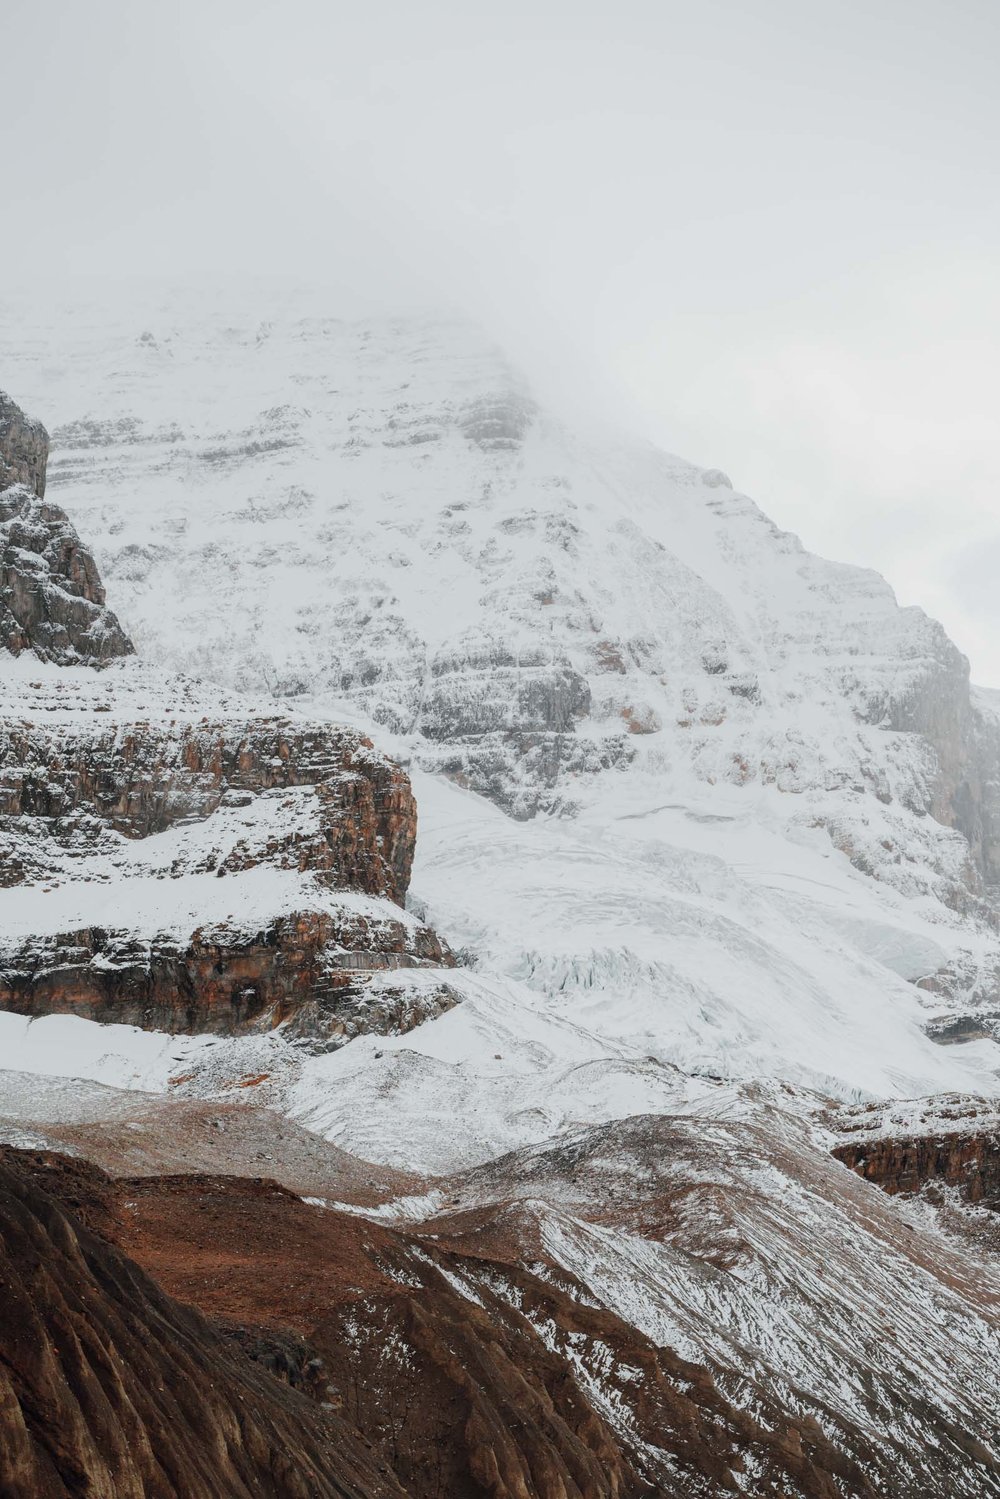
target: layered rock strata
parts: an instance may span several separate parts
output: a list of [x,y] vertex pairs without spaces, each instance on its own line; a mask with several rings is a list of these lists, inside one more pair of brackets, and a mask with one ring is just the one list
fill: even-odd
[[437,937],[403,911],[413,858],[417,813],[408,778],[359,734],[283,714],[143,667],[107,604],[96,564],[62,511],[44,500],[47,435],[4,397],[0,402],[0,478],[17,480],[0,498],[0,707],[0,1007],[33,1016],[66,1011],[91,1019],[171,1030],[237,1032],[295,1021],[298,1036],[333,1044],[365,1029],[405,1029],[455,1002],[448,985],[407,997],[402,978],[382,1006],[364,992],[373,975],[452,963]]
[[6,919],[0,938],[0,1007],[31,1015],[71,1012],[87,1018],[176,1031],[240,1032],[296,1020],[297,1033],[332,1042],[364,1030],[413,1024],[442,1006],[429,992],[410,1009],[394,1000],[384,1010],[361,999],[372,976],[453,962],[436,937],[403,910],[416,836],[416,809],[408,779],[361,736],[330,726],[257,715],[234,699],[207,696],[196,684],[161,680],[132,660],[98,673],[36,667],[6,679],[6,720],[0,732],[0,845]]
[[137,938],[132,934],[92,928],[26,943],[3,951],[4,973],[0,983],[0,1008],[31,1016],[71,1013],[83,1018],[175,1033],[208,1032],[233,1034],[291,1023],[293,1034],[309,1040],[338,1042],[364,1031],[398,1034],[451,1007],[456,996],[446,984],[405,1011],[397,1004],[362,1003],[366,980],[378,973],[418,966],[444,966],[448,960],[436,935],[427,928],[408,929],[402,922],[351,913],[305,911],[274,919],[252,935],[229,930],[195,931],[187,941],[167,937]]
[[[311,819],[296,818],[285,838],[280,823],[261,848],[249,837],[237,837],[212,872],[233,873],[263,862],[311,873],[331,888],[344,887],[403,904],[409,881],[416,835],[416,806],[407,776],[359,734],[279,716],[238,718],[239,703],[227,698],[229,721],[184,720],[193,708],[218,706],[207,694],[192,698],[192,684],[141,678],[127,672],[105,679],[116,691],[106,694],[85,678],[64,682],[50,674],[7,703],[8,713],[0,727],[0,824],[11,838],[22,829],[74,853],[104,846],[109,831],[135,841],[184,825],[204,822],[216,812],[252,808],[259,798],[309,788]],[[0,871],[0,883],[16,883],[16,865]]]
[[967,1202],[1000,1211],[1000,1128],[991,1132],[966,1134],[958,1132],[945,1135],[903,1138],[890,1138],[836,1147],[834,1154],[854,1171],[889,1193],[917,1193],[929,1184],[957,1188]]
[[871,1106],[845,1112],[837,1121],[846,1138],[834,1147],[833,1154],[853,1171],[890,1194],[918,1194],[926,1188],[955,1190],[962,1202],[1000,1212],[1000,1114],[983,1100],[944,1099],[928,1101],[926,1108],[914,1110],[907,1120],[905,1106]]

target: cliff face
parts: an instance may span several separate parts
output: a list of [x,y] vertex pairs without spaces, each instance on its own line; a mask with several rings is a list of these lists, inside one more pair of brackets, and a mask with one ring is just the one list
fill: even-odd
[[1000,1212],[1000,1116],[984,1099],[945,1096],[918,1104],[861,1105],[834,1115],[834,1127],[844,1136],[832,1154],[862,1177],[890,1194],[914,1194],[929,1186],[956,1189],[961,1201]]
[[31,1015],[69,1012],[88,1018],[177,1031],[241,1032],[294,1021],[298,1034],[332,1044],[363,1029],[406,1028],[454,1001],[447,985],[408,1004],[386,993],[384,1011],[364,998],[370,979],[392,971],[405,991],[405,970],[452,963],[437,937],[403,910],[416,837],[416,808],[406,775],[354,732],[271,715],[182,680],[166,680],[130,660],[97,674],[35,665],[6,677],[6,720],[0,735],[0,853],[12,914],[1,935],[0,1007]]
[[142,667],[106,600],[93,558],[62,511],[44,500],[47,435],[5,397],[0,402],[0,480],[16,480],[0,494],[0,630],[0,751],[0,884],[12,892],[0,939],[0,1008],[34,1016],[67,1011],[87,1018],[170,1030],[236,1032],[293,1022],[298,1036],[333,1045],[364,1029],[406,1029],[455,1002],[448,985],[409,997],[403,977],[374,1004],[365,989],[374,975],[452,963],[436,937],[403,911],[413,858],[417,813],[408,778],[361,735],[284,714]]
[[955,1133],[939,1136],[882,1139],[836,1147],[834,1154],[854,1171],[889,1193],[916,1193],[929,1183],[957,1188],[966,1201],[1000,1212],[1000,1130],[982,1134]]
[[[403,904],[408,886],[416,834],[416,807],[407,777],[361,736],[336,728],[296,723],[284,717],[185,721],[184,684],[167,684],[166,711],[177,714],[169,723],[127,718],[121,710],[143,712],[130,678],[106,679],[124,692],[110,695],[61,692],[58,678],[29,685],[19,709],[38,717],[18,721],[11,715],[0,728],[0,819],[9,833],[33,820],[38,836],[78,850],[96,846],[108,829],[132,839],[144,839],[180,825],[204,821],[219,810],[252,806],[262,794],[273,798],[293,789],[310,788],[315,816],[311,838],[298,829],[255,850],[247,839],[233,844],[221,866],[226,874],[268,859],[277,866],[310,871],[331,887],[342,886]],[[72,721],[52,724],[67,695],[76,699]],[[14,883],[8,863],[0,883]]]
[[188,939],[157,935],[143,939],[131,933],[91,927],[4,948],[0,1009],[33,1016],[69,1013],[106,1023],[128,1024],[173,1033],[211,1032],[229,1034],[266,1029],[291,1021],[294,1034],[328,1042],[348,1039],[363,1030],[399,1033],[451,1007],[455,997],[447,985],[404,1009],[388,993],[376,1004],[365,1004],[365,983],[376,975],[419,967],[447,966],[450,960],[433,932],[376,915],[366,917],[350,912],[303,911],[270,919],[255,933],[196,929]]
[[30,649],[42,660],[97,665],[132,652],[133,648],[114,614],[105,605],[105,594],[93,556],[82,543],[63,510],[44,500],[49,437],[41,425],[30,420],[0,391],[0,643],[15,655]]
[[4,392],[0,391],[0,491],[14,485],[24,485],[40,498],[44,498],[49,445],[48,433],[40,422],[30,419]]
[[[113,391],[95,381],[93,343],[73,350],[64,331],[32,330],[33,347],[59,347],[62,373],[32,396],[56,412],[52,481],[83,516],[142,647],[175,667],[275,693],[346,696],[391,730],[413,735],[417,755],[521,815],[600,797],[599,773],[664,755],[703,782],[758,783],[794,793],[858,794],[933,816],[968,833],[983,872],[991,867],[964,659],[919,609],[902,609],[876,575],[811,557],[723,476],[599,430],[573,429],[544,409],[481,330],[429,319],[345,322],[318,315],[307,299],[290,310],[200,305],[194,292],[189,306],[164,309],[162,333],[109,318],[100,374],[114,368]],[[36,380],[16,326],[8,334],[21,379]],[[260,596],[266,596],[268,630],[259,630]]]
[[177,1304],[107,1239],[118,1211],[101,1172],[59,1157],[27,1156],[0,1149],[0,1487],[6,1499],[219,1499],[401,1499],[402,1491],[388,1472],[380,1470],[362,1440],[333,1410],[280,1382],[188,1306]]

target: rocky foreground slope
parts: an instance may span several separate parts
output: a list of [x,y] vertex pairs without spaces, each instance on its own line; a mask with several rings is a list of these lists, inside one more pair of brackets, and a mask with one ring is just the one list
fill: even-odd
[[281,1383],[190,1307],[177,1303],[113,1245],[116,1205],[93,1186],[99,1174],[63,1159],[0,1152],[0,1485],[6,1499],[247,1499],[250,1495],[281,1499],[394,1499],[404,1492],[350,1425],[333,1408]]
[[[890,1198],[845,1169],[827,1150],[833,1137],[808,1099],[733,1092],[720,1085],[686,1113],[641,1117],[571,1134],[449,1178],[393,1180],[327,1146],[326,1156],[286,1130],[250,1127],[249,1138],[272,1144],[265,1161],[244,1144],[237,1108],[176,1114],[141,1096],[103,1125],[47,1125],[51,1140],[93,1149],[119,1174],[143,1161],[143,1173],[107,1178],[95,1168],[38,1150],[18,1156],[21,1171],[46,1182],[180,1301],[195,1305],[268,1370],[340,1412],[415,1499],[518,1494],[550,1499],[603,1499],[782,1494],[800,1499],[923,1499],[1000,1494],[1000,1400],[995,1355],[1000,1324],[998,1264],[979,1238],[957,1236],[958,1213],[944,1226],[929,1205]],[[213,1148],[218,1165],[239,1175],[204,1170]],[[262,1166],[298,1189],[259,1177]]]

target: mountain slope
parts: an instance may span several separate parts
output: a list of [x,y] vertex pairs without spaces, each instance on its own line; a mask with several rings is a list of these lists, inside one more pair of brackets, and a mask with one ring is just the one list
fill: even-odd
[[[417,813],[407,778],[357,733],[299,721],[140,664],[106,601],[96,564],[63,511],[19,482],[0,491],[0,606],[5,649],[0,670],[0,889],[0,1010],[40,1016],[59,1012],[180,1031],[264,1031],[282,1022],[327,1044],[379,1023],[378,981],[397,970],[447,966],[451,960],[436,938],[402,910],[413,857]],[[28,471],[39,490],[45,490],[47,435],[5,397],[0,402],[0,463],[9,475]],[[407,996],[405,978],[394,977],[381,1025],[408,1024],[451,1003],[446,985]]]
[[[273,1181],[198,1173],[133,1177],[80,1191],[81,1167],[62,1162],[83,1200],[100,1199],[106,1233],[176,1296],[243,1333],[242,1343],[293,1374],[319,1358],[331,1399],[368,1438],[414,1499],[511,1493],[586,1496],[769,1494],[950,1499],[1000,1494],[1000,1401],[995,1364],[1000,1289],[995,1258],[956,1234],[958,1207],[943,1224],[928,1203],[892,1199],[843,1168],[826,1149],[836,1137],[814,1102],[791,1092],[714,1087],[689,1112],[646,1116],[573,1132],[449,1178],[381,1187],[375,1204],[361,1172],[333,1152],[326,1193],[303,1201]],[[183,1155],[187,1136],[161,1107],[150,1147]],[[140,1109],[118,1131],[119,1151],[132,1154]],[[279,1176],[287,1165],[280,1151],[266,1159]],[[240,1129],[229,1110],[227,1135]]]
[[[553,811],[524,834],[428,780],[413,900],[512,997],[508,1030],[537,1009],[664,1060],[711,1072],[779,1075],[849,1095],[993,1088],[1000,944],[991,896],[999,727],[983,699],[970,700],[966,664],[933,620],[897,604],[875,574],[814,559],[716,472],[699,470],[641,444],[553,419],[477,329],[428,319],[342,323],[302,296],[235,307],[186,294],[145,307],[141,321],[72,309],[46,327],[11,306],[2,310],[7,368],[55,427],[51,484],[91,539],[124,621],[147,656],[231,686],[276,691],[313,714],[353,720],[395,755],[487,796],[517,818]],[[480,1063],[504,1048],[483,1017]],[[943,1049],[921,1033],[965,1042]],[[474,1013],[441,1024],[468,1028]]]
[[[869,1122],[937,1117],[943,1106],[900,1098],[997,1093],[1000,944],[992,883],[999,718],[940,629],[871,574],[813,559],[717,474],[548,414],[476,330],[428,319],[342,324],[295,305],[239,318],[188,296],[138,326],[76,315],[32,329],[16,308],[0,317],[17,380],[56,424],[51,487],[80,522],[145,663],[63,667],[23,654],[2,664],[10,886],[0,892],[4,977],[22,1014],[0,1013],[3,1135],[183,1172],[263,1169],[319,1201],[217,1175],[126,1183],[125,1245],[175,1293],[239,1324],[258,1352],[286,1367],[271,1334],[313,1338],[354,1419],[413,1493],[599,1499],[647,1493],[966,1496],[1000,1493],[994,1242],[965,1200],[891,1198],[867,1181],[960,1181],[971,1149],[983,1193],[994,1179],[992,1134],[939,1151]],[[305,893],[313,918],[333,903],[397,931],[385,949],[338,927],[321,966],[288,947],[295,998],[240,1012],[248,948],[267,954],[285,917],[300,936]],[[197,1023],[174,1006],[95,1009],[78,977],[127,972],[126,996],[178,965],[177,936]],[[383,751],[410,765],[422,823],[406,902],[414,809]],[[285,700],[262,717],[232,693],[262,686]],[[108,898],[136,918],[107,945]],[[459,963],[443,977],[431,924],[449,939]],[[340,799],[340,775],[371,795]],[[36,567],[15,543],[10,568]]]
[[7,1499],[61,1499],[85,1494],[96,1499],[238,1499],[252,1495],[280,1499],[393,1499],[404,1491],[376,1464],[356,1432],[341,1418],[281,1384],[235,1348],[191,1308],[176,1303],[80,1216],[106,1229],[110,1206],[98,1173],[56,1157],[40,1158],[4,1150],[0,1155],[0,1261],[3,1313],[0,1323],[0,1487]]

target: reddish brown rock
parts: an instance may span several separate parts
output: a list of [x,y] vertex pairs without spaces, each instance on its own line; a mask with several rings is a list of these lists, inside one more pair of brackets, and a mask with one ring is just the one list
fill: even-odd
[[[455,1002],[447,988],[372,1002],[366,987],[374,976],[413,967],[452,966],[453,959],[436,936],[403,913],[416,839],[417,811],[408,777],[362,735],[331,725],[245,711],[242,704],[179,678],[165,682],[133,660],[94,675],[40,670],[38,681],[14,677],[9,686],[11,710],[0,732],[0,885],[31,884],[37,892],[38,936],[0,932],[0,1007],[35,1016],[68,1011],[90,1019],[178,1031],[240,1032],[294,1020],[296,1035],[331,1045],[364,1029],[397,1034]],[[47,919],[47,896],[74,884],[80,895],[58,907],[76,914],[76,922]],[[175,897],[174,881],[202,877],[189,900]],[[246,882],[258,870],[275,871],[275,882]],[[150,880],[163,881],[163,901],[149,895]],[[133,904],[136,878],[147,893]],[[226,883],[207,889],[205,874]]]
[[[46,704],[40,702],[35,722],[9,722],[0,728],[0,829],[13,827],[12,819],[36,819],[31,833],[79,847],[94,841],[105,827],[139,840],[183,822],[204,821],[225,803],[251,804],[254,796],[287,788],[314,787],[317,803],[307,834],[294,825],[263,843],[250,839],[234,846],[223,867],[228,872],[266,862],[316,873],[343,887],[402,903],[408,886],[416,838],[416,807],[408,777],[361,735],[329,725],[294,724],[285,719],[235,718],[223,723],[185,722],[183,703],[173,724],[101,720],[49,727],[45,722]],[[19,883],[16,864],[8,863],[0,882]]]
[[272,1499],[401,1499],[402,1490],[354,1430],[332,1409],[283,1383],[191,1308],[177,1304],[111,1243],[122,1211],[102,1172],[64,1158],[3,1150],[0,1154],[0,1491],[5,1499]]
[[[92,928],[50,939],[36,939],[4,953],[4,966],[0,973],[0,1009],[33,1016],[68,1013],[105,1023],[127,1024],[176,1033],[209,1031],[225,1035],[274,1027],[308,1009],[312,1035],[345,1036],[361,1009],[363,982],[374,974],[408,967],[450,965],[453,961],[431,929],[355,915],[307,911],[277,918],[256,934],[245,935],[236,930],[196,931],[186,943],[159,936],[148,941]],[[392,1034],[412,1027],[392,1023]],[[427,1017],[418,1010],[412,1025]],[[356,1029],[381,1029],[377,1024]]]
[[[293,1382],[318,1362],[326,1398],[371,1441],[413,1499],[653,1499],[656,1494],[687,1499],[738,1493],[872,1499],[875,1492],[856,1463],[810,1418],[786,1414],[763,1388],[755,1392],[753,1418],[730,1403],[707,1370],[655,1345],[613,1312],[587,1304],[535,1242],[522,1242],[508,1205],[470,1216],[454,1237],[393,1230],[355,1216],[306,1204],[273,1181],[190,1175],[138,1178],[118,1183],[108,1232],[164,1286],[239,1334],[240,1342]],[[609,1400],[620,1416],[609,1421]]]
[[945,1132],[907,1138],[890,1137],[848,1142],[835,1148],[834,1155],[857,1173],[891,1194],[919,1192],[929,1184],[956,1188],[966,1201],[1000,1211],[1000,1130],[973,1130]]

